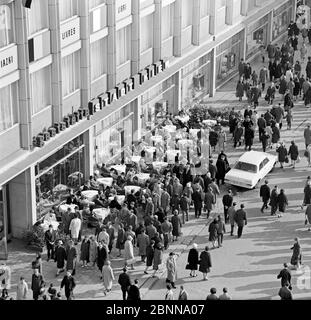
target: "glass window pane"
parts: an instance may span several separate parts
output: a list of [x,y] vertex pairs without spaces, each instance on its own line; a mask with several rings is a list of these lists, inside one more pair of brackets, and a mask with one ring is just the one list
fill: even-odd
[[0,89],[0,132],[4,131],[11,127],[13,125],[13,121],[12,108],[13,107],[12,102],[12,90],[11,85],[5,87]]
[[31,9],[27,10],[28,16],[28,31],[29,35],[33,34],[43,29],[48,27],[48,0],[33,0],[31,5]]
[[92,81],[98,78],[104,74],[107,73],[107,38],[105,37],[93,43],[91,43],[91,79]]
[[4,5],[0,5],[0,48],[4,47],[14,42],[13,23],[13,8],[12,3],[10,4]]

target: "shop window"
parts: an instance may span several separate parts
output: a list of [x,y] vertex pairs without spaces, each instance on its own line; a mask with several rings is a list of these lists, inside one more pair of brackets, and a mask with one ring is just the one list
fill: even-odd
[[76,90],[80,88],[80,52],[78,51],[67,56],[62,58],[62,83],[63,97],[64,97],[72,93]]
[[116,62],[117,66],[118,66],[124,63],[129,60],[130,60],[131,54],[131,27],[130,25],[117,31],[116,36]]
[[[0,88],[0,133],[8,129],[13,126],[13,124],[17,122],[17,108],[17,104],[14,97],[16,93],[15,87],[15,83],[10,85],[2,88]],[[13,110],[14,107],[16,110]]]
[[14,33],[13,24],[14,26],[13,19],[13,7],[11,2],[10,4],[4,5],[0,5],[0,48],[4,47],[14,42]]
[[93,33],[97,31],[102,29],[107,26],[107,7],[108,6],[102,5],[101,6],[91,10],[90,15],[90,32]]
[[31,84],[32,92],[32,96],[33,114],[37,113],[38,112],[51,104],[51,68],[52,67],[48,66],[30,75]]
[[98,78],[104,74],[107,73],[107,37],[105,37],[95,42],[91,43],[91,79],[92,81]]
[[68,19],[78,14],[78,1],[76,0],[59,0],[59,15],[60,21],[63,21]]
[[185,28],[191,25],[192,23],[193,5],[193,1],[191,0],[182,0],[182,28]]
[[27,10],[28,22],[28,35],[31,35],[43,29],[48,28],[48,0],[33,0],[31,5],[31,9]]
[[174,3],[172,4],[162,8],[162,14],[161,12],[162,18],[161,16],[162,21],[161,24],[162,25],[161,30],[162,36],[162,40],[165,40],[173,36],[173,32],[174,16]]
[[151,14],[142,18],[141,17],[140,34],[140,51],[143,52],[153,47],[153,14]]

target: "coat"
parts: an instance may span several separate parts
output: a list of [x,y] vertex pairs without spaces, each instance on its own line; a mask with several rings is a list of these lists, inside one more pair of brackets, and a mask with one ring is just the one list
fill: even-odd
[[141,300],[140,293],[140,291],[138,287],[134,284],[133,284],[129,287],[127,300],[132,301],[137,301]]
[[208,191],[208,193],[207,191],[204,197],[204,201],[205,209],[209,211],[213,210],[214,205],[216,202],[215,196],[212,192]]
[[149,244],[149,236],[144,233],[145,234],[139,234],[137,237],[137,246],[139,249],[139,255],[142,256],[146,256],[146,250]]
[[291,160],[295,160],[293,161],[297,160],[297,159],[299,155],[298,149],[297,145],[291,145],[288,152],[288,155],[290,155]]
[[261,186],[260,189],[260,197],[262,197],[263,201],[268,201],[270,198],[270,189],[268,185],[265,184]]
[[76,266],[77,250],[75,247],[72,247],[68,249],[67,254],[67,262],[66,269],[69,270],[75,270]]
[[108,256],[108,250],[106,246],[104,244],[102,247],[98,247],[97,250],[97,265],[100,271],[101,270],[102,272],[103,265],[104,267],[106,260],[107,262]]
[[293,265],[298,265],[296,264],[301,263],[301,257],[302,259],[301,250],[300,244],[296,243],[295,243],[293,247],[291,248],[293,251],[292,257],[291,258],[291,262],[289,262]]
[[202,192],[198,191],[200,190],[195,190],[193,194],[192,195],[192,199],[194,203],[194,205],[198,208],[202,208],[203,197]]
[[264,68],[260,70],[259,77],[259,82],[262,83],[266,83],[268,76],[268,70],[265,68]]
[[113,275],[113,270],[110,265],[104,265],[102,270],[102,274],[104,285],[106,289],[111,290],[113,282],[114,279],[115,281],[114,273]]
[[218,227],[218,223],[213,222],[211,223],[210,223],[208,231],[209,231],[209,241],[213,242],[217,240],[217,233]]
[[89,261],[94,264],[97,259],[97,251],[98,243],[95,241],[90,241],[89,248]]
[[57,264],[57,268],[59,269],[63,269],[65,265],[65,261],[67,258],[67,253],[64,247],[62,246],[58,246],[55,253],[56,260]]
[[181,235],[181,231],[182,223],[180,217],[178,215],[174,215],[171,219],[172,227],[172,235],[177,237]]
[[76,285],[74,278],[72,276],[68,277],[69,276],[65,275],[61,283],[61,288],[65,287],[65,294],[67,298],[72,296],[72,293]]
[[226,162],[223,160],[219,159],[218,161],[217,159],[216,166],[217,168],[216,179],[223,179],[225,177],[227,170],[228,167],[227,166]]
[[116,244],[116,248],[120,250],[124,249],[125,237],[125,232],[123,228],[122,228],[118,230],[118,234]]
[[152,266],[153,261],[154,257],[154,247],[149,244],[146,248],[146,265],[147,267]]
[[125,241],[124,250],[124,259],[127,260],[133,260],[134,258],[134,252],[133,245],[132,241],[128,240]]
[[198,269],[199,259],[199,254],[197,249],[193,248],[189,250],[188,256],[188,260],[187,260],[189,265],[189,269],[192,270],[196,270]]
[[281,94],[285,94],[285,93],[287,89],[287,83],[285,79],[285,78],[280,81],[279,89],[279,93]]
[[127,273],[124,272],[120,274],[118,279],[118,283],[120,284],[122,290],[128,290],[131,284],[130,277]]
[[235,214],[236,212],[234,207],[232,206],[228,208],[228,215],[230,224],[232,227],[235,223],[235,219],[234,221]]
[[188,300],[188,293],[184,290],[183,290],[179,293],[178,300]]
[[71,220],[70,224],[69,229],[71,233],[72,238],[74,239],[78,239],[80,230],[81,230],[81,220],[79,218],[75,218]]
[[288,268],[283,268],[285,269],[282,269],[277,277],[277,279],[280,279],[281,277],[281,285],[282,287],[285,286],[286,283],[291,284],[291,274],[290,270],[286,269]]
[[168,211],[170,206],[170,196],[168,192],[164,191],[162,191],[160,202],[161,209],[162,208],[164,211]]
[[272,135],[271,139],[272,143],[277,143],[279,141],[280,137],[280,133],[279,129],[275,126],[273,127],[272,128]]
[[207,273],[209,272],[211,267],[212,267],[211,257],[209,252],[205,251],[204,251],[200,254],[199,267],[199,271],[203,273]]
[[169,280],[171,282],[175,282],[177,278],[177,270],[176,261],[176,257],[172,256],[169,256],[166,262],[167,274],[167,280]]
[[32,276],[31,289],[35,295],[36,294],[39,295],[41,289],[44,283],[44,281],[42,276],[40,273],[38,276],[34,274]]
[[307,204],[311,204],[311,187],[310,185],[306,185],[304,189],[304,199],[303,203],[306,205]]
[[287,150],[284,146],[280,146],[276,151],[278,154],[278,161],[281,163],[285,162],[285,160],[287,156]]
[[158,270],[159,266],[160,265],[162,264],[163,254],[163,250],[162,246],[158,244],[159,245],[155,247],[154,252],[153,266],[153,270]]
[[239,81],[236,87],[236,97],[242,98],[244,95],[244,88],[242,83],[240,82]]
[[247,224],[247,220],[246,213],[243,209],[239,209],[238,211],[237,209],[234,219],[238,226],[238,227],[242,227]]
[[280,193],[278,196],[277,202],[278,200],[279,211],[284,213],[287,205],[288,205],[288,200],[285,194]]
[[304,131],[304,136],[306,146],[307,145],[311,144],[311,129],[306,128]]
[[80,259],[81,261],[85,261],[89,262],[90,243],[90,241],[87,241],[83,240],[82,244],[81,242],[80,255]]
[[270,199],[270,206],[272,207],[276,207],[278,204],[278,195],[276,190],[274,188],[271,192]]

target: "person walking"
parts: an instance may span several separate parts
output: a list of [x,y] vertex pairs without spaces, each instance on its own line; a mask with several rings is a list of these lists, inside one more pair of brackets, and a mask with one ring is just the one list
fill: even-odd
[[221,155],[218,159],[216,163],[217,170],[216,177],[217,181],[217,185],[221,184],[220,183],[221,180],[222,184],[224,184],[224,182],[225,176],[227,172],[228,166],[225,160],[225,156],[223,155]]
[[263,132],[261,136],[261,140],[263,152],[266,152],[266,148],[268,147],[270,139],[270,136],[267,131],[269,127],[267,127]]
[[20,277],[20,279],[17,285],[16,294],[16,300],[27,300],[28,289],[28,285],[24,278],[25,277]]
[[272,82],[269,86],[267,90],[267,92],[265,98],[265,99],[268,103],[268,105],[272,105],[275,98],[275,93],[276,91],[274,83]]
[[221,216],[218,216],[217,229],[217,235],[218,247],[222,247],[224,233],[226,233],[225,225],[224,221],[223,221]]
[[289,284],[287,281],[281,288],[278,293],[278,294],[281,298],[281,300],[293,300],[293,298],[291,290],[289,288]]
[[273,145],[278,143],[280,139],[280,131],[278,127],[276,126],[275,122],[272,122],[271,125],[271,133],[272,131],[271,138],[271,147],[272,149]]
[[65,291],[65,295],[68,301],[69,300],[73,300],[74,298],[73,291],[76,286],[75,280],[70,271],[67,271],[67,272],[63,279],[61,283],[60,288],[61,290],[64,286]]
[[109,252],[108,253],[110,254],[112,250],[114,241],[115,239],[115,230],[111,222],[109,221],[107,225],[107,232],[109,237],[108,250]]
[[182,197],[180,199],[179,206],[180,204],[180,209],[182,213],[183,224],[186,222],[184,221],[189,221],[189,211],[191,202],[190,197],[189,199],[185,193],[183,193]]
[[82,267],[86,267],[88,265],[89,261],[90,246],[90,242],[88,238],[88,236],[84,236],[86,237],[83,237],[80,249],[80,261],[82,261]]
[[174,252],[170,252],[169,256],[167,259],[166,264],[167,274],[166,283],[170,283],[174,289],[176,288],[175,284],[177,277],[177,269],[176,260],[178,256]]
[[192,248],[189,250],[187,262],[188,262],[187,267],[188,271],[190,268],[190,277],[195,277],[197,276],[196,272],[198,268],[199,261],[199,257],[198,246],[196,243],[193,243]]
[[298,161],[299,154],[298,147],[293,140],[292,142],[291,140],[291,145],[289,149],[288,154],[290,156],[291,160],[291,167],[292,165],[294,169],[295,167],[297,159]]
[[133,244],[133,240],[132,236],[129,235],[126,240],[124,246],[124,254],[125,266],[129,265],[131,266],[131,270],[134,270],[134,265],[135,261]]
[[71,240],[69,240],[68,244],[67,255],[67,259],[66,270],[70,272],[72,276],[74,276],[76,272],[76,268],[77,258],[78,255],[77,250],[74,246],[74,242]]
[[291,130],[291,126],[293,119],[293,117],[291,109],[289,109],[286,114],[285,119],[286,117],[287,126],[287,130]]
[[234,216],[235,218],[236,209],[235,211],[236,202],[234,202],[231,204],[233,205],[228,208],[228,213],[229,221],[231,229],[230,236],[233,236],[234,234],[234,227],[235,223]]
[[149,237],[150,236],[146,235],[145,229],[142,229],[141,233],[137,236],[137,246],[139,249],[139,254],[141,257],[141,262],[143,262],[144,264],[146,257],[146,250],[150,242]]
[[225,286],[223,289],[223,294],[219,296],[219,300],[232,300],[231,296],[228,295],[228,290]]
[[139,301],[141,300],[140,291],[138,285],[139,282],[138,279],[135,279],[134,282],[134,284],[131,284],[128,291],[128,295],[127,300],[130,301]]
[[33,292],[33,298],[34,300],[38,300],[40,293],[41,289],[44,287],[44,283],[43,276],[39,273],[39,269],[35,269],[33,274],[32,275],[31,289]]
[[54,250],[56,237],[56,233],[53,229],[53,226],[51,225],[49,225],[49,227],[47,231],[45,233],[45,239],[47,250],[47,261],[48,261],[51,259],[49,258],[54,259]]
[[95,241],[95,236],[90,236],[89,253],[89,260],[93,267],[95,266],[95,263],[97,259],[98,251],[98,244],[96,240]]
[[240,207],[240,209],[236,211],[235,218],[235,222],[237,223],[238,229],[237,234],[239,239],[240,238],[241,238],[244,226],[248,225],[247,224],[246,210],[245,212],[244,208],[245,208],[244,204],[241,204]]
[[276,215],[276,212],[278,208],[278,187],[276,186],[275,185],[271,192],[270,198],[271,214],[272,216]]
[[125,235],[124,225],[121,222],[118,227],[118,232],[116,244],[116,248],[119,250],[119,254],[118,257],[122,256],[121,255],[121,250],[125,249],[124,248],[124,244],[126,240]]
[[153,268],[154,272],[152,276],[154,278],[156,274],[159,269],[159,266],[161,266],[163,261],[163,247],[161,243],[159,241],[155,246],[154,253],[153,264]]
[[227,194],[224,195],[222,201],[224,209],[224,213],[225,223],[227,223],[229,222],[228,213],[228,208],[232,205],[233,201],[233,194],[231,189],[229,189]]
[[108,259],[105,263],[105,264],[102,269],[102,274],[104,289],[104,293],[106,296],[106,293],[111,291],[113,283],[113,282],[115,279],[112,267],[111,268],[111,263]]
[[285,212],[286,208],[288,205],[288,200],[285,194],[284,189],[281,189],[277,199],[278,203],[278,207],[279,211],[278,217],[282,217]]
[[293,250],[293,252],[290,263],[297,271],[300,268],[302,260],[302,253],[299,238],[297,237],[294,238],[294,244],[292,248],[291,246],[291,250]]
[[174,300],[174,295],[171,284],[168,284],[166,285],[167,291],[165,295],[165,300]]
[[206,193],[205,192],[204,201],[204,210],[207,211],[207,218],[209,218],[209,216],[213,209],[215,204],[216,204],[216,199],[212,189],[209,185],[208,188],[208,189]]
[[178,296],[178,300],[188,300],[188,292],[185,290],[183,285],[180,286],[180,291]]
[[260,211],[263,213],[264,211],[264,209],[268,209],[268,204],[270,197],[270,187],[268,185],[268,180],[265,180],[265,182],[260,188],[260,197],[262,198],[263,204],[263,205]]
[[243,135],[243,127],[242,127],[240,122],[239,121],[235,129],[234,130],[233,134],[234,142],[234,148],[236,148],[239,143],[239,147],[242,144],[241,139]]
[[148,270],[153,264],[154,255],[154,251],[155,241],[153,240],[151,240],[149,245],[146,248],[146,267],[144,271],[145,274],[148,274]]
[[202,253],[201,251],[199,262],[199,271],[202,272],[203,276],[203,281],[209,280],[208,279],[207,275],[210,271],[210,269],[212,266],[211,256],[209,252],[209,248],[207,245]]
[[74,216],[74,217],[71,221],[69,226],[69,230],[72,238],[75,244],[77,244],[82,224],[81,219],[79,218],[77,213],[75,211]]
[[203,193],[199,188],[195,187],[192,196],[192,200],[194,205],[195,217],[195,218],[199,218],[201,216],[203,203],[204,198],[203,197]]
[[97,251],[97,266],[100,272],[101,277],[102,279],[102,269],[108,259],[108,250],[107,246],[104,241],[101,241],[98,246]]
[[178,214],[178,210],[176,209],[175,208],[173,217],[171,218],[172,230],[173,241],[177,241],[179,236],[181,235],[181,233],[182,223],[180,218]]
[[308,225],[309,225],[308,230],[309,231],[311,231],[311,204],[308,204],[305,212],[305,224]]
[[284,166],[284,162],[288,162],[287,154],[287,150],[283,142],[281,142],[279,147],[276,150],[276,151],[278,154],[278,160],[280,164],[280,166],[283,170],[284,169],[283,164]]
[[288,267],[288,264],[286,263],[283,264],[284,267],[280,272],[277,277],[277,279],[281,279],[281,287],[285,286],[286,283],[290,284],[289,285],[290,290],[291,288],[291,272]]
[[239,80],[236,87],[236,97],[239,98],[239,102],[240,100],[241,102],[244,95],[244,88],[242,83],[241,80]]
[[165,250],[168,249],[170,236],[172,231],[172,226],[171,222],[168,221],[167,217],[165,217],[163,223],[161,225],[161,231],[163,235],[164,247]]
[[310,124],[308,124],[304,131],[304,136],[305,144],[306,150],[307,148],[311,143],[311,131]]
[[214,248],[216,247],[216,243],[218,238],[218,231],[217,233],[218,227],[218,223],[217,219],[214,219],[213,222],[210,223],[208,231],[209,231],[209,241],[212,242],[213,249]]
[[260,83],[262,87],[262,91],[266,90],[265,89],[265,85],[268,79],[268,71],[265,65],[264,64],[259,73],[259,83]]
[[127,296],[129,288],[131,284],[130,276],[127,273],[127,269],[125,266],[123,269],[123,273],[120,274],[118,280],[119,285],[120,283],[122,294],[123,300],[127,300]]
[[65,262],[67,259],[67,253],[63,244],[63,242],[64,241],[60,240],[58,241],[58,245],[55,252],[55,257],[57,265],[57,271],[56,275],[57,277],[60,273],[64,271],[65,266]]

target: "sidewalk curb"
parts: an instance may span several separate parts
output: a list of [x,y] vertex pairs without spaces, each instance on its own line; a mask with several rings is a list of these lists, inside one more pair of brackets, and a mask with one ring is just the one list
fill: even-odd
[[[215,212],[210,215],[213,215],[209,217],[206,222],[198,232],[198,233],[192,236],[189,240],[185,242],[181,241],[178,245],[183,245],[187,246],[185,248],[181,250],[180,255],[184,253],[189,246],[204,229],[205,228],[220,214],[217,212]],[[156,278],[148,277],[139,287],[141,290],[145,284],[146,285],[149,280],[151,279],[151,283],[147,285],[147,291],[142,294],[142,298],[153,288],[157,281],[161,279],[165,274],[167,272],[165,267],[163,269]],[[179,258],[178,256],[177,260],[177,262]]]

